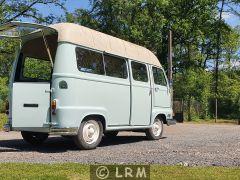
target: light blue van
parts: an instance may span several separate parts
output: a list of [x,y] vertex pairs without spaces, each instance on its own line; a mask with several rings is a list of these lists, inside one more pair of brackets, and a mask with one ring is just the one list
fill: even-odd
[[157,140],[161,138],[163,131],[163,124],[169,125],[174,124],[170,91],[169,85],[163,69],[159,61],[153,53],[145,48],[117,38],[101,33],[79,25],[68,23],[59,23],[48,27],[36,24],[14,22],[0,26],[0,32],[7,32],[1,37],[8,37],[19,38],[21,41],[21,46],[13,67],[10,83],[9,107],[8,112],[9,120],[5,127],[5,131],[20,131],[24,140],[33,145],[39,145],[52,134],[72,137],[77,145],[80,149],[92,149],[98,147],[103,135],[113,137],[117,135],[119,131],[144,131],[149,139],[153,140]]

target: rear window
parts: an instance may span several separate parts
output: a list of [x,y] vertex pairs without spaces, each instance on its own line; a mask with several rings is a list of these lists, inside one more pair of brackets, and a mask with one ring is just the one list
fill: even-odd
[[51,80],[52,70],[51,62],[48,60],[37,58],[36,58],[25,56],[21,53],[19,57],[19,58],[16,71],[15,80],[17,82],[48,82]]
[[137,81],[148,82],[147,68],[146,65],[139,63],[135,62],[131,62],[132,72],[133,79]]
[[[13,79],[17,82],[48,82],[51,80],[52,72],[52,65],[42,36],[41,36],[34,39],[30,40],[23,44],[23,46],[19,55],[15,75],[15,79]],[[53,63],[55,58],[57,46],[57,35],[53,34],[54,35],[50,35],[46,36],[46,41],[48,45],[50,53],[52,57]]]
[[80,71],[85,72],[96,74],[100,74],[101,75],[105,74],[104,72],[103,59],[102,54],[97,52],[92,51],[80,48],[77,47],[76,50],[77,66]]
[[121,58],[116,57],[108,55],[104,55],[104,59],[106,74],[108,76],[116,77],[118,78],[122,78],[126,79],[127,77],[127,65],[125,60]]
[[25,57],[24,61],[23,74],[23,78],[26,79],[49,81],[50,81],[51,77],[51,73],[52,69],[50,61],[28,57]]

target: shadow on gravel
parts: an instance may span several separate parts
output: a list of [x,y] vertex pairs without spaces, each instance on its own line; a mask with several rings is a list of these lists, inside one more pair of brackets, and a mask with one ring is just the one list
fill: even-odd
[[[69,139],[61,137],[49,137],[47,141],[43,144],[41,146],[35,147],[28,144],[22,140],[21,139],[5,140],[0,140],[0,153],[3,152],[20,152],[35,151],[43,153],[58,153],[70,151],[80,151],[75,145],[72,139]],[[113,138],[109,138],[103,137],[102,141],[99,146],[99,147],[103,147],[117,145],[128,144],[135,143],[143,141],[147,141],[147,140],[145,136],[118,136]],[[167,137],[163,137],[162,139],[166,138]]]

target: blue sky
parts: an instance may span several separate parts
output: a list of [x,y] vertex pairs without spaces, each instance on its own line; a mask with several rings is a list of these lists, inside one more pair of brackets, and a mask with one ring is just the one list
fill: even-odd
[[[90,3],[89,0],[66,0],[66,2],[65,7],[66,7],[68,11],[72,12],[76,9],[82,8],[86,9],[90,7]],[[59,8],[57,8],[51,5],[45,6],[47,5],[39,5],[35,7],[42,13],[42,14],[47,15],[50,13],[55,15],[59,15],[63,14],[63,11]]]
[[[76,9],[78,8],[82,8],[86,9],[90,7],[90,3],[89,0],[66,0],[66,5],[65,5],[68,10],[68,11],[72,12]],[[46,6],[40,5],[36,8],[40,9],[38,10],[45,15],[51,13],[55,15],[59,15],[63,14],[63,11],[58,8],[57,8],[53,6]],[[224,13],[223,17],[228,24],[234,27],[235,26],[240,25],[240,17],[238,17],[232,14],[226,13]],[[239,10],[240,12],[240,8],[236,10]]]

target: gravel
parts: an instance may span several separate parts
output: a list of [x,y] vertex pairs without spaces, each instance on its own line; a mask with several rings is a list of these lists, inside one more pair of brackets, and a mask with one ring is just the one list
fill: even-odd
[[168,127],[166,126],[164,130],[163,138],[158,141],[148,141],[145,137],[144,133],[122,132],[114,139],[110,139],[104,138],[102,142],[98,148],[94,150],[90,150],[86,151],[77,149],[72,140],[66,139],[59,136],[50,137],[41,147],[33,147],[23,141],[19,132],[12,132],[8,133],[4,132],[0,132],[0,162],[20,162],[43,163],[68,162],[88,163],[93,164],[97,163],[102,164],[111,164],[116,163],[120,164],[129,163],[139,163],[154,164],[173,165],[177,164],[187,166],[240,166],[240,126],[234,125],[218,125],[196,124],[176,124],[178,125]]

